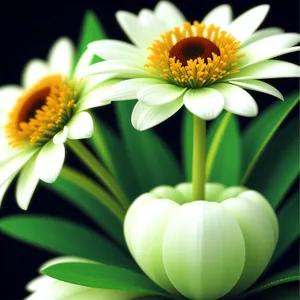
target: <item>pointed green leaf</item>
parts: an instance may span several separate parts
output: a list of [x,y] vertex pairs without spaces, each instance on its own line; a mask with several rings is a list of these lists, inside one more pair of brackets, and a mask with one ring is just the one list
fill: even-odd
[[247,185],[250,188],[257,190],[265,196],[274,208],[277,208],[293,183],[296,179],[299,173],[299,131],[298,120],[296,119],[292,121],[277,133],[267,147],[250,176]]
[[279,211],[278,215],[279,227],[279,231],[280,233],[278,243],[274,254],[272,258],[272,262],[271,263],[276,261],[281,255],[285,253],[285,252],[299,236],[300,232],[299,215],[299,192],[295,193],[284,205]]
[[[52,185],[46,184],[43,186],[58,193],[65,199],[81,210],[91,219],[97,224],[116,241],[125,248],[127,249],[123,234],[123,227],[121,222],[97,199],[100,196],[99,191],[93,189],[90,185],[93,185],[92,180],[78,172],[70,168],[65,166],[62,171],[58,179]],[[106,201],[104,197],[102,201]]]
[[298,92],[296,92],[286,97],[284,102],[278,102],[274,104],[268,109],[259,115],[259,117],[254,119],[246,129],[243,135],[243,168],[241,184],[245,184],[247,181],[253,169],[275,133],[278,129],[289,113],[295,106],[299,101],[300,97]]
[[[128,155],[125,150],[125,146],[121,143],[120,139],[114,131],[106,124],[94,115],[93,117],[94,123],[94,133],[92,138],[88,140],[97,154],[99,158],[103,161],[109,170],[114,176],[122,186],[124,188],[129,200],[133,201],[141,192],[136,185],[137,180],[135,175],[133,172],[133,168],[128,157]],[[132,176],[128,176],[129,173]]]
[[93,41],[99,40],[107,38],[106,34],[96,15],[93,11],[89,10],[87,11],[86,11],[81,29],[78,45],[77,58],[76,62],[77,61],[78,61],[82,54],[86,51],[87,47],[87,44]]
[[121,101],[116,103],[116,109],[120,130],[131,162],[138,181],[137,182],[142,192],[146,192],[158,185],[174,185],[182,181],[183,177],[177,162],[171,151],[170,151],[165,143],[155,134],[149,130],[141,132],[134,129],[131,123],[131,115],[135,101]]
[[249,296],[266,290],[274,287],[280,285],[284,284],[289,282],[298,281],[300,280],[299,271],[299,267],[297,264],[297,266],[290,268],[279,273],[266,280],[262,283],[257,286],[254,287],[244,294],[241,298],[246,298],[247,300]]
[[245,298],[247,300],[295,300],[299,300],[299,284],[295,282],[290,282],[282,285],[276,286],[272,288],[253,295]]
[[14,216],[4,218],[0,220],[0,231],[16,239],[60,255],[77,256],[109,264],[132,268],[136,268],[135,263],[124,253],[116,246],[106,238],[99,233],[92,230],[86,227],[73,222],[58,218],[43,216]]
[[165,294],[163,290],[157,286],[149,279],[145,275],[139,274],[129,270],[113,266],[94,263],[76,262],[64,263],[56,264],[41,270],[44,274],[53,278],[71,283],[94,288],[128,291],[144,293],[148,294],[161,295]]
[[213,122],[208,133],[207,141],[208,147],[206,169],[208,181],[213,182],[220,182],[227,186],[237,185],[240,179],[241,157],[241,140],[239,128],[237,120],[235,116],[228,112],[223,112],[221,116],[215,120]]

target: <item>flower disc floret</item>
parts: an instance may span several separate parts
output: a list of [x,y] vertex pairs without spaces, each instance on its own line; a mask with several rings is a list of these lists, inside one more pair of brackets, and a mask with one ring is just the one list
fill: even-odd
[[34,146],[39,146],[44,144],[54,137],[68,122],[74,114],[76,108],[78,97],[78,85],[72,80],[67,80],[58,74],[56,75],[50,75],[43,78],[32,87],[23,93],[17,101],[15,106],[12,110],[9,117],[9,121],[5,129],[6,135],[9,142],[12,147],[18,147],[29,143]]
[[161,76],[170,82],[182,87],[197,88],[209,85],[225,76],[239,72],[239,69],[236,67],[238,59],[245,55],[238,53],[240,42],[235,39],[232,35],[212,24],[211,25],[203,24],[196,21],[192,23],[186,22],[183,26],[175,28],[162,34],[160,40],[155,40],[149,48],[150,53],[145,66],[151,72]]

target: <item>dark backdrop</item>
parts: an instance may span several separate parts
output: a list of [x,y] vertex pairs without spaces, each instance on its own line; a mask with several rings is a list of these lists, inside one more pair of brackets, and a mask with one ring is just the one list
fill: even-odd
[[[1,45],[0,50],[0,85],[15,83],[19,83],[21,71],[26,62],[33,57],[45,58],[49,48],[55,39],[64,35],[69,37],[76,43],[84,13],[88,9],[94,10],[110,37],[118,39],[127,39],[115,21],[114,13],[119,9],[128,10],[136,13],[144,7],[153,8],[157,1],[128,1],[114,0],[110,1],[90,0],[71,2],[54,0],[35,2],[26,1],[17,3],[13,1],[6,1],[1,5],[0,18]],[[16,300],[21,299],[26,295],[24,287],[29,280],[37,275],[36,271],[39,265],[54,255],[18,242],[0,234],[0,299]],[[39,186],[28,212],[21,211],[15,203],[14,194],[14,187],[11,187],[4,200],[0,213],[1,218],[14,214],[23,214],[42,213],[55,216],[61,216],[84,223],[95,228],[94,224],[77,210],[58,197],[47,190]],[[272,8],[262,27],[273,26],[283,27],[286,31],[299,31],[299,9],[297,0],[270,2]],[[224,3],[219,0],[204,1],[196,0],[182,0],[180,1],[173,1],[183,12],[189,20],[201,20],[204,15],[215,6]],[[178,113],[175,117],[154,129],[159,132],[174,150],[176,155],[180,158],[179,147],[181,113]],[[231,2],[236,16],[254,6],[263,3],[260,1],[242,0],[235,0]],[[281,80],[271,81],[285,94],[298,87],[298,81],[294,79]],[[297,258],[298,247],[296,242],[282,262],[284,266],[288,265]],[[98,111],[99,115],[114,126],[112,107],[106,107]],[[279,101],[274,98],[260,94],[258,103],[261,111],[273,101]],[[289,54],[288,60],[297,63],[298,59],[298,54]],[[250,121],[246,118],[239,118],[242,128]],[[69,153],[68,160],[73,164],[78,164]],[[295,110],[292,115],[298,115]]]

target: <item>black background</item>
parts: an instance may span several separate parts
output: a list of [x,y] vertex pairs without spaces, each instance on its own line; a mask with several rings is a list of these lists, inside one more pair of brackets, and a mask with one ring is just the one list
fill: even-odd
[[[84,14],[87,9],[93,9],[101,21],[109,37],[119,39],[126,40],[125,36],[116,22],[114,15],[117,10],[126,10],[136,13],[144,7],[153,9],[157,1],[126,1],[114,0],[110,1],[90,0],[71,2],[54,0],[34,2],[26,1],[17,3],[13,1],[6,1],[1,5],[0,18],[1,45],[0,50],[0,85],[15,83],[19,83],[22,68],[28,60],[35,57],[46,58],[47,53],[53,41],[61,36],[69,36],[75,43],[78,39],[79,31]],[[24,288],[25,284],[37,274],[36,270],[40,264],[55,255],[26,245],[0,234],[0,299],[16,300],[21,299],[26,295]],[[23,212],[15,205],[14,192],[14,186],[12,186],[6,196],[0,211],[0,218],[14,214],[24,214],[41,213],[56,216],[61,216],[84,223],[97,229],[91,221],[56,195],[39,186],[30,207],[29,211]],[[299,9],[297,0],[262,2],[271,4],[271,9],[262,27],[273,26],[281,27],[286,31],[299,31]],[[201,20],[205,14],[217,5],[225,3],[218,0],[205,1],[201,0],[183,0],[181,1],[173,1],[183,12],[189,20]],[[159,126],[154,130],[162,135],[174,150],[179,159],[179,145],[181,113],[178,113],[175,117]],[[271,81],[284,95],[298,87],[298,79],[279,79]],[[233,6],[235,17],[253,6],[263,3],[260,1],[236,0],[229,3]],[[287,266],[297,259],[297,243],[295,243],[278,267]],[[112,107],[106,107],[98,110],[99,116],[115,127]],[[259,99],[258,103],[261,111],[273,101],[279,101],[269,96],[253,93]],[[289,54],[286,59],[295,63],[298,63],[298,54]],[[68,162],[77,165],[77,161],[68,152]],[[242,128],[250,121],[246,118],[239,118]],[[297,116],[297,111],[293,111],[293,115]]]

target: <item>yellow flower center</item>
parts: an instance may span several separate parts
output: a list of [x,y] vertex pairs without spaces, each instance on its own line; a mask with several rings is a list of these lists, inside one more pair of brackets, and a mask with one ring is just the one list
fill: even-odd
[[196,21],[192,24],[188,22],[181,27],[177,27],[161,35],[161,40],[155,40],[149,48],[150,53],[145,67],[149,68],[150,72],[161,76],[170,82],[182,87],[195,88],[209,85],[218,80],[230,74],[240,71],[236,66],[236,61],[245,55],[237,54],[240,43],[230,34],[213,25],[202,24]]
[[25,92],[17,101],[9,116],[9,121],[5,128],[6,136],[9,140],[9,144],[13,147],[19,147],[29,143],[35,146],[43,145],[48,141],[65,126],[72,116],[76,107],[78,90],[76,84],[72,81],[65,80],[61,75],[50,75],[42,79],[36,84]]

